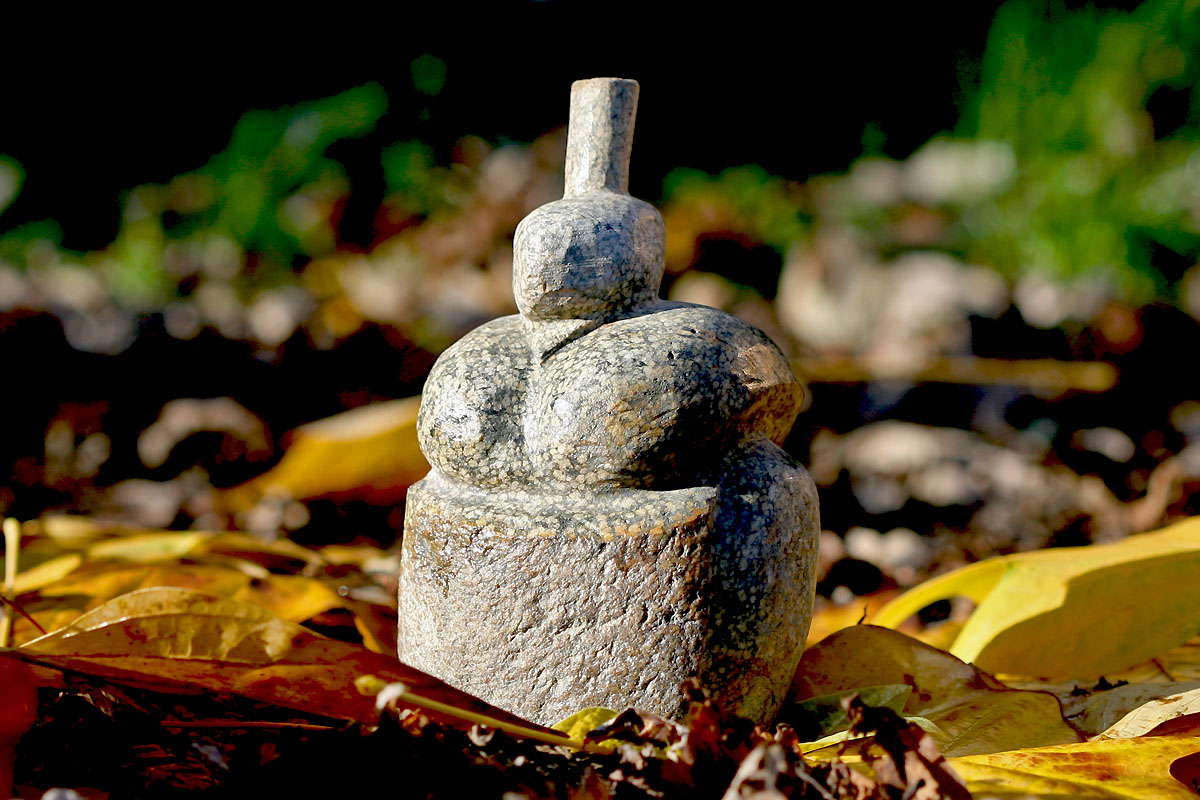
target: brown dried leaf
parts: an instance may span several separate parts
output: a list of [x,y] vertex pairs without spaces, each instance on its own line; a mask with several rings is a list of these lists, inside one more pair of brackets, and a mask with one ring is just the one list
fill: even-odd
[[868,751],[865,757],[871,766],[878,784],[898,789],[904,797],[913,800],[971,800],[971,796],[961,778],[949,767],[946,759],[938,750],[931,737],[917,725],[905,721],[901,716],[891,709],[866,706],[858,697],[846,699],[845,706],[852,723],[851,732],[862,735],[874,733],[874,742],[883,754]]
[[[18,650],[28,661],[157,691],[229,693],[322,716],[371,724],[377,719],[374,695],[363,695],[355,688],[355,679],[371,674],[386,682],[404,683],[413,694],[525,727],[546,730],[493,707],[395,659],[355,645],[328,639],[246,602],[213,597],[178,588],[148,588],[118,597],[87,613],[67,627],[27,643]],[[458,718],[435,712],[425,712],[445,725],[462,726]]]
[[998,680],[951,655],[892,630],[864,625],[841,630],[805,651],[793,682],[793,699],[802,700],[811,697],[850,691],[861,687],[904,683],[914,688],[903,709],[904,715],[924,717],[941,729],[934,740],[946,755],[962,755],[1007,750],[1022,747],[1079,742],[1081,737],[1063,721],[1059,700],[1047,693],[1009,689]]

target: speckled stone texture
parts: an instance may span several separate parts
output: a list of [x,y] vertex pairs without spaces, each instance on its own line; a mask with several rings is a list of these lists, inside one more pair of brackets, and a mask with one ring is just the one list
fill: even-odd
[[539,722],[551,724],[586,706],[637,707],[672,717],[685,711],[679,685],[697,675],[724,705],[761,722],[775,715],[797,664],[811,615],[818,523],[816,492],[806,472],[780,448],[796,416],[802,391],[777,347],[757,329],[716,309],[659,300],[665,230],[657,210],[627,194],[629,157],[638,90],[634,81],[598,78],[573,85],[565,198],[537,209],[517,227],[513,287],[520,314],[481,325],[441,355],[427,380],[417,429],[432,472],[409,490],[401,564],[399,653],[403,660],[487,701]]

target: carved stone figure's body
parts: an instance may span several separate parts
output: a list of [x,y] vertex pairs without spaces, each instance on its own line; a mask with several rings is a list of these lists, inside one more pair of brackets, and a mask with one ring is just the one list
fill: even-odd
[[779,448],[798,411],[801,390],[778,348],[756,328],[715,309],[658,300],[664,229],[656,210],[624,193],[636,84],[606,79],[575,84],[568,152],[568,197],[534,211],[517,229],[513,285],[521,314],[484,324],[443,353],[427,380],[419,421],[420,444],[434,469],[410,491],[402,558],[399,651],[404,660],[496,704],[542,722],[553,722],[582,707],[636,705],[671,716],[682,711],[679,682],[695,674],[725,703],[758,720],[775,714],[798,660],[811,613],[817,525],[816,494],[806,473]]
[[442,355],[428,380],[420,421],[422,444],[430,463],[448,477],[483,488],[516,489],[534,487],[565,490],[613,487],[663,489],[693,486],[700,475],[711,474],[723,455],[742,439],[760,436],[781,445],[797,412],[800,389],[775,346],[759,331],[733,317],[710,308],[661,301],[600,326],[537,361],[519,315],[495,320],[470,333]]

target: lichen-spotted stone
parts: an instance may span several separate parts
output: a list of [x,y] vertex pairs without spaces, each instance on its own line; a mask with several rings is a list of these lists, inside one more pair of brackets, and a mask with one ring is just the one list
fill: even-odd
[[629,155],[638,88],[633,81],[597,79],[573,85],[565,197],[532,212],[516,230],[513,289],[521,314],[491,321],[443,352],[427,380],[418,425],[420,440],[433,471],[409,491],[402,548],[399,649],[402,660],[537,722],[552,723],[586,706],[635,707],[674,717],[684,713],[681,681],[697,675],[724,705],[758,721],[775,715],[798,662],[811,615],[818,523],[816,493],[808,474],[780,448],[796,416],[802,391],[778,348],[759,330],[717,309],[660,300],[665,230],[656,209],[627,195]]

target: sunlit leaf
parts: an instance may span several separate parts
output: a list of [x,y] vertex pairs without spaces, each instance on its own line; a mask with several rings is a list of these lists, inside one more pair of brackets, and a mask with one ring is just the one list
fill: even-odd
[[46,537],[64,546],[78,548],[109,535],[120,527],[107,523],[101,523],[88,517],[65,514],[48,514],[38,519],[29,521],[23,524],[23,531],[29,535]]
[[1157,656],[1154,660],[1106,676],[1100,681],[1063,681],[1051,683],[1026,678],[1006,677],[1004,682],[1011,687],[1047,691],[1059,698],[1063,705],[1065,718],[1077,729],[1089,736],[1099,734],[1116,723],[1121,717],[1149,701],[1200,688],[1200,637]]
[[416,421],[420,397],[370,405],[307,424],[293,431],[291,442],[279,464],[259,477],[228,492],[225,498],[236,507],[250,506],[261,496],[275,494],[304,499],[364,489],[380,491],[410,485],[425,475],[429,467],[419,448],[416,432]]
[[[527,727],[539,728],[389,657],[355,645],[325,638],[249,603],[209,596],[178,588],[152,588],[123,595],[91,611],[63,629],[27,643],[16,652],[39,664],[96,676],[155,691],[229,693],[332,718],[371,723],[376,720],[375,698],[359,692],[354,682],[359,676],[374,675],[390,683],[402,683],[415,695]],[[461,719],[444,719],[446,724],[461,725]]]
[[589,707],[581,710],[552,726],[553,729],[567,735],[573,741],[582,742],[590,732],[604,723],[609,721],[617,716],[619,712],[603,707]]
[[1113,544],[1055,549],[1005,556],[976,564],[927,582],[893,601],[874,617],[873,623],[894,627],[921,608],[938,600],[964,595],[979,602],[949,652],[990,671],[1047,678],[1094,677],[1128,668],[1165,652],[1200,633],[1200,618],[1194,613],[1200,600],[1200,519],[1191,519],[1157,532],[1137,535]]
[[342,605],[354,614],[354,624],[362,639],[364,646],[375,652],[395,656],[397,631],[395,607],[386,607],[371,603],[345,598]]
[[1193,720],[1186,720],[1172,732],[1129,739],[1099,739],[1095,741],[949,759],[953,769],[966,780],[968,787],[976,796],[1002,798],[1076,798],[1080,800],[1153,800],[1194,799],[1197,795],[1172,774],[1180,771],[1175,763],[1200,751],[1200,726]]
[[23,594],[34,591],[57,581],[70,574],[83,563],[83,557],[77,553],[68,553],[43,562],[31,568],[21,571],[18,575],[13,588],[15,594]]
[[143,563],[178,557],[188,553],[204,540],[210,537],[214,534],[203,532],[155,532],[110,539],[92,545],[88,550],[89,557],[98,559],[105,558],[113,558]]
[[110,562],[91,564],[40,591],[43,597],[82,595],[94,598],[99,603],[139,589],[154,587],[177,587],[253,604],[289,621],[300,622],[343,604],[335,589],[317,580],[301,576],[278,575],[254,576],[227,567],[204,564],[165,563],[145,566]]
[[253,562],[274,571],[293,571],[308,565],[315,565],[323,562],[323,558],[316,552],[284,538],[269,541],[243,533],[231,532],[223,532],[199,542],[196,551],[202,553],[226,555]]
[[793,683],[793,695],[798,699],[845,692],[864,687],[903,683],[913,688],[903,707],[904,715],[925,717],[940,730],[931,732],[940,750],[948,756],[1002,751],[1015,748],[1080,741],[1080,736],[1063,721],[1059,701],[1050,694],[1010,689],[989,675],[944,652],[899,633],[874,626],[862,625],[842,630],[805,651]]

